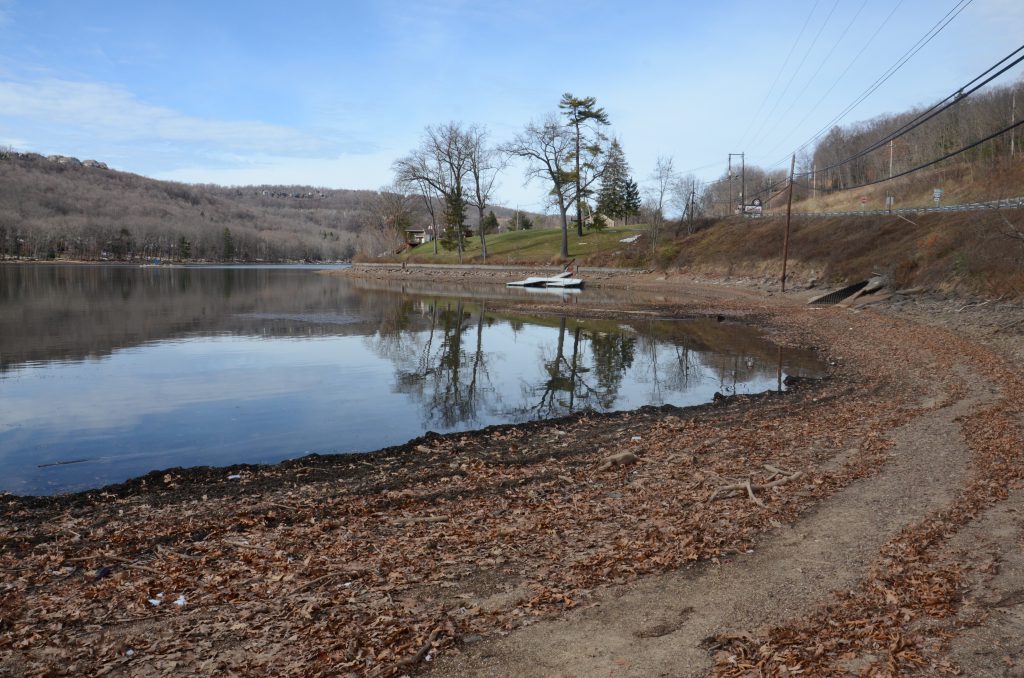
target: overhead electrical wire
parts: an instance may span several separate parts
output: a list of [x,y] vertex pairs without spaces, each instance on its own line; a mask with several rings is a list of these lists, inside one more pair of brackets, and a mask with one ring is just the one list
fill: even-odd
[[[767,130],[766,136],[775,130],[782,121],[786,119],[820,73],[835,51],[845,38],[867,5],[868,0],[863,0],[860,6],[842,31],[839,37],[826,54],[818,63],[817,68],[808,79],[798,94],[792,98],[789,106],[778,118],[775,124]],[[765,155],[770,156],[793,134],[794,130],[784,137],[779,138],[779,142],[769,151]]]
[[820,188],[816,190],[828,193],[834,193],[858,189],[882,183],[902,177],[924,169],[972,149],[999,136],[1024,125],[1024,118],[1000,130],[959,149],[946,154],[938,158],[891,176],[879,179],[854,186],[837,189]]
[[801,173],[801,176],[811,176],[835,169],[851,162],[881,148],[888,143],[903,136],[953,106],[961,103],[969,96],[1017,65],[1024,61],[1024,56],[1020,56],[993,74],[988,75],[993,71],[1015,56],[1024,51],[1024,44],[933,106],[887,135],[847,158],[820,169],[809,172]]
[[771,97],[782,74],[788,65],[790,59],[801,39],[820,1],[816,0],[806,18],[782,65],[776,73],[768,92],[765,96],[754,115],[751,118],[746,129],[740,139],[740,146],[747,140],[747,136],[758,119],[758,117]]
[[[834,4],[822,23],[811,42],[805,51],[803,56],[796,68],[793,72],[782,91],[769,112],[761,119],[761,123],[752,137],[757,138],[761,133],[767,123],[781,104],[797,76],[800,72],[814,48],[818,40],[839,4],[839,0],[835,0]],[[777,126],[777,121],[773,127]]]
[[[904,0],[899,0],[890,12],[883,20],[842,72],[821,96],[807,111],[802,119],[795,125],[791,131],[765,154],[769,156],[777,150],[785,140],[792,136],[795,132],[801,128],[827,97],[838,85],[857,62],[861,55],[865,52],[902,4]],[[788,157],[770,166],[772,167],[783,164]]]
[[[796,148],[794,152],[798,153],[819,139],[827,132],[860,104],[876,91],[940,33],[950,23],[975,0],[959,0],[956,4],[905,53],[849,105],[827,123],[809,139]],[[788,155],[772,166],[783,164]]]

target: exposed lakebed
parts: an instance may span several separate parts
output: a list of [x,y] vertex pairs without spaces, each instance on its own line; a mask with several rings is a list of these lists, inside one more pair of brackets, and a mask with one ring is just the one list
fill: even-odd
[[[505,310],[507,300],[536,299],[529,292],[481,285],[463,289],[412,283],[390,285],[326,276],[302,267],[172,267],[0,265],[0,490],[23,494],[47,494],[93,488],[167,467],[273,462],[310,453],[359,452],[404,442],[427,431],[446,432],[560,416],[582,410],[611,411],[653,404],[693,405],[710,401],[715,393],[751,393],[778,388],[785,375],[813,376],[823,369],[811,352],[777,348],[749,326],[711,319],[619,321],[574,317],[572,295],[552,297],[554,312],[534,317]],[[588,290],[581,294],[600,299],[609,291]]]

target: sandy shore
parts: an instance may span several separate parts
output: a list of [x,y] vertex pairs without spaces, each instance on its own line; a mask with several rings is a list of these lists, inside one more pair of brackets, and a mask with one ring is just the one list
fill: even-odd
[[[0,498],[0,675],[395,675],[424,672],[446,675],[714,675],[870,674],[1020,671],[1024,658],[1024,571],[1022,377],[1024,314],[1018,305],[933,296],[898,297],[861,310],[810,308],[753,280],[737,286],[670,276],[610,274],[598,284],[661,293],[652,300],[574,306],[582,314],[717,315],[759,324],[779,343],[818,347],[831,365],[829,377],[779,393],[730,398],[704,407],[647,409],[425,438],[363,457],[312,457],[275,466],[171,470],[98,491],[63,498]],[[407,270],[373,276],[416,276]]]

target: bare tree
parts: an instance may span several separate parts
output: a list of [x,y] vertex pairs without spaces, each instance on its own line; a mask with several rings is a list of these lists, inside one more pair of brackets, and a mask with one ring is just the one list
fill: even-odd
[[478,210],[478,227],[483,260],[487,259],[487,251],[485,231],[483,224],[485,210],[489,205],[497,184],[498,175],[507,165],[506,154],[488,144],[488,132],[486,128],[472,125],[466,133],[466,142],[468,149],[470,187],[468,202]]
[[537,178],[550,182],[550,199],[559,208],[562,235],[560,253],[563,258],[568,258],[568,210],[577,196],[574,173],[571,167],[573,150],[575,146],[573,134],[553,113],[540,123],[532,122],[512,141],[502,146],[503,152],[527,160],[526,181]]
[[438,174],[436,159],[431,158],[422,148],[395,162],[396,178],[396,183],[408,189],[414,190],[420,195],[431,222],[431,240],[433,244],[433,254],[438,255],[438,228],[437,221],[439,206],[443,204],[443,196],[437,186],[439,182],[431,181],[429,177]]
[[650,177],[653,183],[652,193],[658,211],[663,211],[666,199],[671,189],[673,182],[677,179],[677,175],[674,169],[674,162],[672,156],[659,156],[656,161],[655,167]]
[[691,173],[675,179],[670,186],[669,202],[681,215],[681,220],[686,222],[686,233],[693,233],[693,220],[697,215],[698,208],[697,201],[699,190],[699,181],[695,175]]
[[464,210],[466,202],[465,184],[470,170],[470,146],[467,133],[458,122],[450,122],[443,125],[427,127],[419,148],[413,151],[410,155],[395,161],[393,166],[400,184],[425,183],[442,198],[444,209],[446,232],[455,238],[460,264],[463,258],[464,244]]
[[656,247],[664,221],[664,210],[666,198],[669,194],[673,183],[677,179],[672,156],[658,156],[654,170],[650,177],[653,182],[650,196],[652,205],[650,225],[651,247]]
[[409,199],[398,185],[383,186],[378,192],[374,204],[374,210],[377,221],[377,229],[381,238],[381,243],[385,249],[392,249],[400,242],[404,241],[405,229],[410,226],[412,213]]

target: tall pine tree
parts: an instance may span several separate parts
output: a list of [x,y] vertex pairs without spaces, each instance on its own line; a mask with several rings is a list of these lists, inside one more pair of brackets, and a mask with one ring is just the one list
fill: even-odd
[[630,170],[618,139],[613,139],[609,147],[605,161],[601,185],[597,201],[597,213],[616,219],[628,217],[627,206],[627,195],[630,177]]
[[630,178],[627,183],[625,207],[625,217],[628,224],[628,216],[639,214],[641,206],[641,200],[640,191],[637,183]]
[[578,237],[583,237],[583,204],[591,192],[591,186],[600,176],[599,158],[604,149],[605,137],[600,131],[600,127],[609,125],[609,119],[604,109],[596,106],[596,98],[590,97],[580,98],[566,92],[560,101],[559,106],[575,134],[575,151],[571,158],[575,164],[574,179]]

